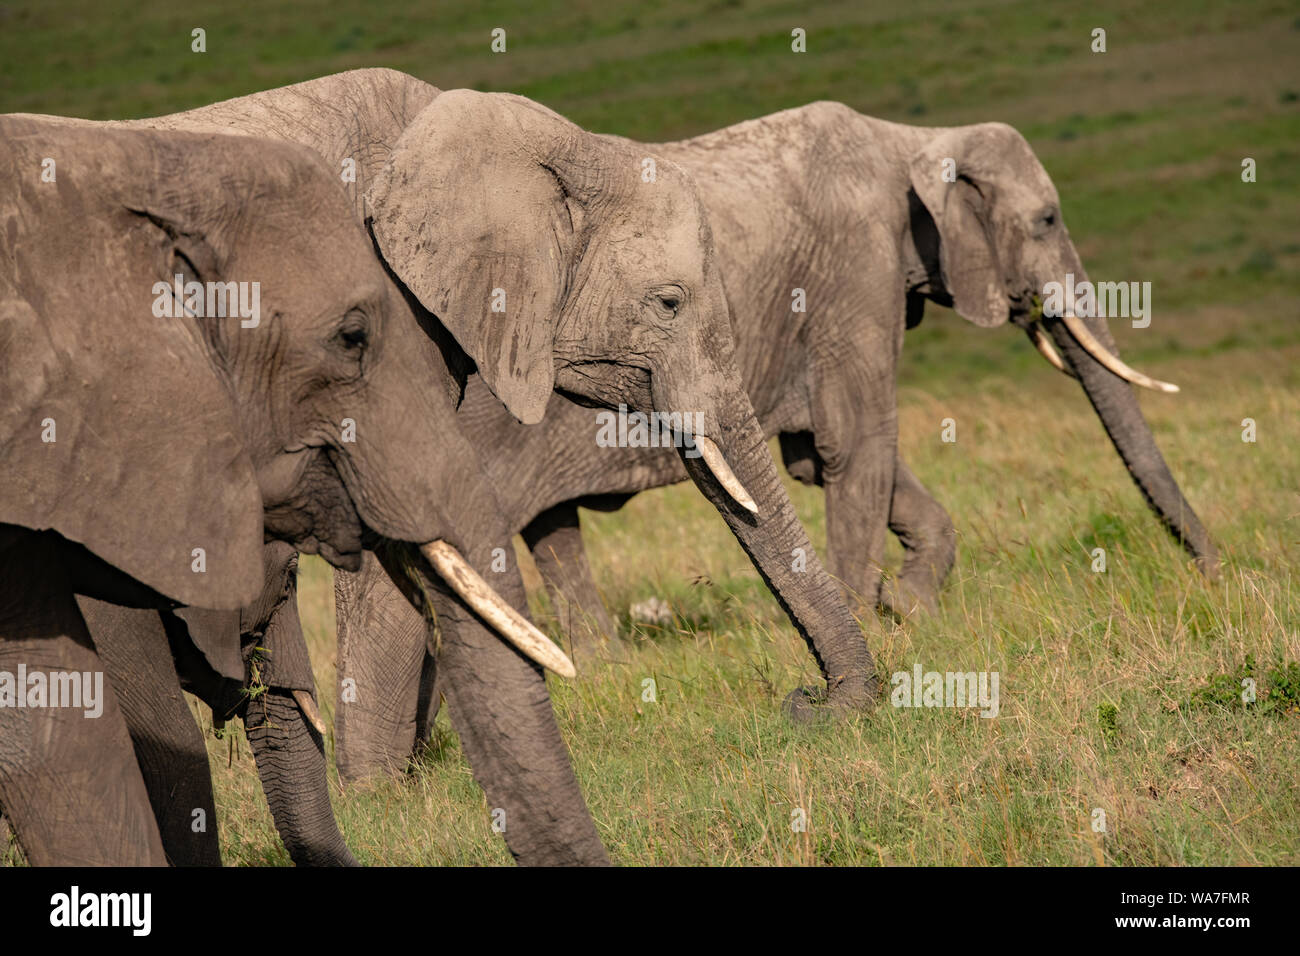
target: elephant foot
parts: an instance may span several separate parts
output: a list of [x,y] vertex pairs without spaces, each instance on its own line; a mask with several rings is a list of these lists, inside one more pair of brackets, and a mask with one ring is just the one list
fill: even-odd
[[1211,550],[1210,552],[1197,556],[1195,560],[1195,566],[1207,581],[1216,582],[1221,578],[1221,566],[1219,557],[1216,550]]
[[874,674],[864,682],[843,680],[830,690],[822,686],[805,686],[792,690],[783,701],[782,710],[793,722],[803,724],[866,712],[875,705],[880,690],[877,679]]
[[912,617],[937,614],[938,610],[938,592],[932,581],[903,577],[891,578],[883,582],[878,605],[879,610],[901,623]]

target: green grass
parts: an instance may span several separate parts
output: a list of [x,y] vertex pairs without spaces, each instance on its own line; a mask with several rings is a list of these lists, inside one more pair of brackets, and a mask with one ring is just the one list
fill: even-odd
[[[1293,800],[1300,741],[1295,667],[1300,658],[1300,499],[1293,478],[1300,468],[1295,432],[1300,342],[1273,349],[1234,348],[1155,361],[1148,368],[1185,386],[1182,395],[1144,398],[1147,415],[1175,473],[1223,550],[1224,578],[1206,584],[1152,520],[1074,384],[1040,362],[987,388],[908,385],[900,425],[909,463],[956,517],[960,554],[938,617],[895,626],[869,620],[864,627],[883,679],[918,662],[928,670],[998,670],[1002,713],[992,721],[961,711],[896,709],[884,703],[871,714],[824,727],[793,727],[777,712],[785,691],[815,678],[815,666],[717,516],[689,485],[645,493],[616,515],[586,513],[594,571],[630,639],[628,646],[572,681],[551,680],[557,714],[594,817],[613,858],[626,864],[1295,864],[1300,861],[1300,823]],[[369,864],[500,863],[509,860],[443,714],[433,750],[405,777],[334,795],[339,819],[357,856]],[[247,745],[228,770],[226,744],[212,743],[225,855],[230,862],[287,862],[263,805]],[[314,558],[304,563],[303,607],[321,688],[334,687],[330,570]],[[630,628],[625,609],[653,595],[674,608],[674,625]],[[825,539],[821,493],[790,483],[790,492],[816,543]],[[1254,319],[1212,316],[1190,327],[1206,335],[1246,334]],[[1241,417],[1261,422],[1258,444],[1241,442]],[[939,442],[940,420],[958,418],[958,443]],[[1256,704],[1239,703],[1242,676],[1258,682]],[[537,615],[546,620],[547,604],[526,564]],[[1093,547],[1108,551],[1105,574],[1090,570]],[[974,335],[1026,347],[1007,330]],[[795,807],[809,816],[807,832],[790,829]],[[1105,810],[1107,834],[1092,833],[1092,812]],[[642,701],[642,680],[655,680],[657,702]]]
[[[514,5],[353,0],[248,4],[125,5],[73,0],[63,4],[7,3],[0,24],[0,109],[118,118],[161,113],[358,66],[395,66],[441,86],[512,90],[538,99],[587,127],[652,140],[675,139],[823,97],[896,121],[938,125],[1003,119],[1023,130],[1057,183],[1072,235],[1093,277],[1153,282],[1154,325],[1142,333],[1114,323],[1130,362],[1185,387],[1179,396],[1143,395],[1143,405],[1172,469],[1224,552],[1223,580],[1204,583],[1151,518],[1074,383],[1050,370],[1012,330],[979,331],[937,307],[907,339],[901,381],[900,428],[906,459],[956,519],[960,552],[939,616],[898,626],[863,622],[883,679],[899,669],[998,670],[1002,715],[889,707],[827,727],[792,727],[777,712],[784,692],[816,677],[813,663],[717,516],[690,486],[648,492],[619,513],[586,515],[594,570],[614,610],[655,595],[673,606],[674,626],[638,629],[618,657],[551,686],[557,714],[599,831],[616,862],[635,864],[1300,864],[1300,822],[1293,797],[1300,753],[1294,667],[1300,658],[1300,492],[1300,315],[1297,159],[1300,154],[1300,16],[1287,1],[1100,3],[1054,13],[1018,0],[884,0],[870,5],[737,0],[633,5],[550,0]],[[334,796],[338,818],[363,863],[499,863],[509,861],[444,715],[432,750],[409,775]],[[246,745],[211,741],[224,853],[229,863],[285,863]],[[304,561],[303,613],[330,721],[335,652],[328,568]],[[815,543],[825,539],[821,493],[789,486]],[[1257,703],[1242,707],[1235,691],[1244,675],[1259,682]],[[192,26],[208,28],[208,55],[188,53]],[[507,28],[509,53],[489,54],[489,30]],[[789,53],[791,27],[808,29],[809,53]],[[1109,53],[1088,52],[1092,27],[1107,28]],[[957,418],[958,443],[939,442],[940,421]],[[1258,160],[1258,183],[1240,182],[1244,156]],[[1107,573],[1090,571],[1092,548],[1107,549]],[[1242,418],[1257,420],[1258,443],[1241,442]],[[643,678],[655,678],[658,702],[641,701]],[[1107,833],[1092,832],[1093,809],[1106,811]],[[807,832],[791,830],[793,809],[807,812]]]

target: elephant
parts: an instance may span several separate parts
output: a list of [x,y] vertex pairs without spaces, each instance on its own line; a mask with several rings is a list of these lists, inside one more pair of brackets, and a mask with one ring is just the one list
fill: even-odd
[[[796,519],[734,366],[729,317],[706,215],[690,178],[668,160],[647,183],[640,151],[585,132],[552,112],[519,96],[441,90],[391,70],[359,70],[164,117],[107,125],[286,138],[313,149],[335,168],[421,329],[438,352],[426,376],[411,376],[412,390],[434,389],[459,402],[471,380],[482,381],[513,418],[528,426],[540,420],[554,391],[581,404],[693,415],[695,426],[676,449],[684,467],[747,550],[818,660],[826,687],[792,691],[787,704],[796,714],[848,712],[874,703],[877,685],[872,658],[859,628]],[[475,774],[488,790],[530,796],[507,816],[528,815],[587,847],[585,806],[576,825],[571,794],[546,777],[572,774],[557,733],[521,732],[519,713],[547,700],[540,672],[508,667],[498,642],[484,641],[460,654],[454,635],[458,611],[435,594],[443,688]],[[373,594],[395,621],[427,636],[426,622],[410,608],[420,597],[381,560],[366,554],[359,575],[335,574],[338,593]],[[347,704],[339,709],[338,734],[364,740],[382,731],[367,723],[367,710]],[[513,822],[505,838],[520,862],[566,862],[562,840],[521,853]],[[370,672],[339,677],[365,690],[360,699],[379,694],[389,662]],[[521,610],[524,592],[497,588]],[[795,572],[788,557],[804,553],[807,566]]]
[[[930,606],[952,562],[951,521],[897,455],[896,394],[897,366],[904,331],[921,323],[926,302],[947,306],[980,327],[1019,326],[1052,364],[1078,380],[1142,495],[1167,530],[1209,578],[1218,575],[1218,550],[1167,467],[1128,383],[1167,392],[1178,390],[1125,366],[1103,319],[1075,315],[1072,302],[1057,316],[1035,314],[1034,298],[1072,273],[1076,289],[1088,278],[1062,219],[1059,195],[1025,137],[1007,124],[985,123],[949,128],[913,127],[864,116],[842,103],[817,102],[680,142],[655,146],[694,176],[711,218],[734,317],[738,360],[748,393],[766,433],[779,436],[783,459],[794,478],[826,489],[830,571],[871,606],[879,595],[884,529],[888,523],[902,537],[908,557],[901,575],[901,609]],[[792,311],[794,290],[802,290],[807,312]]]
[[[1014,128],[996,122],[949,128],[914,127],[868,117],[840,103],[816,102],[680,142],[631,147],[671,159],[694,176],[710,218],[731,311],[738,366],[765,436],[777,436],[790,475],[825,490],[829,568],[866,615],[880,603],[900,616],[933,608],[956,553],[952,521],[897,454],[896,378],[904,331],[920,323],[927,302],[949,307],[980,327],[1019,326],[1051,362],[1078,380],[1148,505],[1208,578],[1219,571],[1217,549],[1163,460],[1129,383],[1169,388],[1125,366],[1103,320],[1072,314],[1037,316],[1033,299],[1052,281],[1088,278],[1063,221],[1057,191],[1029,144]],[[571,639],[594,645],[616,631],[593,580],[581,540],[578,507],[615,510],[638,491],[683,480],[681,462],[660,449],[609,448],[587,456],[595,425],[590,414],[554,398],[543,425],[525,431],[471,382],[459,414],[496,454],[483,457],[512,529],[522,534]],[[367,700],[374,721],[403,731],[361,753],[345,735],[339,738],[338,765],[368,773],[397,759],[428,731],[437,702],[434,660],[425,654],[423,669],[391,682],[392,695]],[[392,616],[369,601],[365,607],[339,608],[341,669],[371,670],[373,646],[342,640],[345,622]],[[886,525],[900,537],[906,553],[902,572],[883,593],[880,574]],[[417,656],[423,638],[410,627],[392,629],[400,660]]]
[[[471,563],[501,530],[495,507],[467,477],[472,451],[457,444],[451,404],[437,391],[392,405],[402,383],[427,372],[437,346],[400,315],[406,301],[377,260],[343,193],[316,153],[290,143],[226,135],[117,129],[12,115],[0,122],[0,482],[0,575],[7,585],[0,599],[0,808],[32,865],[162,864],[167,858],[138,754],[164,760],[193,754],[193,720],[175,709],[181,693],[176,661],[222,673],[232,656],[243,684],[239,647],[223,639],[170,647],[145,634],[103,656],[75,599],[176,614],[228,613],[252,605],[265,585],[263,542],[274,541],[356,571],[366,547],[404,564],[423,589],[453,592],[464,602],[460,623],[518,657],[501,637],[525,644],[546,640],[479,577]],[[154,714],[177,725],[173,737],[132,741],[125,714]],[[578,859],[606,858],[588,814],[586,836],[565,835]],[[205,763],[193,764],[193,810],[212,807]],[[469,607],[494,623],[488,633]],[[429,468],[443,454],[453,467]]]

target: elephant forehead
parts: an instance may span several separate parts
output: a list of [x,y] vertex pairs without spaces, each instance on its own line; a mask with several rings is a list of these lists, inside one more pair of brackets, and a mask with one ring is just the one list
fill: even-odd
[[361,228],[349,215],[305,214],[300,210],[292,223],[255,223],[244,241],[239,245],[226,270],[233,278],[258,279],[265,295],[293,298],[282,305],[297,311],[312,311],[308,303],[366,305],[384,300],[387,278]]
[[700,206],[688,197],[667,195],[670,191],[646,184],[644,196],[626,214],[609,220],[603,230],[603,240],[594,247],[603,250],[620,265],[664,272],[659,278],[696,282],[703,278],[703,262],[710,247],[709,232]]
[[1059,203],[1056,191],[1046,172],[1039,167],[1040,175],[1029,175],[1013,178],[998,185],[1000,206],[1018,212],[1036,213],[1046,204],[1055,204]]

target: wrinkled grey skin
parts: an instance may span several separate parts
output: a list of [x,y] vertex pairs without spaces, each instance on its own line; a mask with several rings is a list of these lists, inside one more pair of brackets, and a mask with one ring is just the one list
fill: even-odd
[[[445,93],[394,71],[363,69],[141,123],[170,128],[228,130],[286,137],[315,149],[334,167],[355,159],[355,183],[347,183],[359,214],[365,215],[387,265],[409,290],[421,324],[442,346],[458,397],[475,367],[489,390],[523,423],[539,421],[554,391],[600,406],[703,413],[704,427],[760,508],[756,518],[735,504],[698,458],[683,458],[683,467],[723,516],[815,654],[828,685],[822,695],[832,711],[863,707],[875,698],[874,667],[858,627],[795,517],[735,368],[727,306],[709,228],[693,185],[671,161],[660,160],[654,183],[642,182],[642,148],[590,135],[526,99],[503,94]],[[423,641],[424,630],[376,562],[367,562],[358,579],[339,582],[342,640],[382,620]],[[501,686],[477,686],[466,673],[453,673],[443,647],[444,693],[469,694],[466,706],[485,713],[501,705]],[[372,721],[369,707],[340,707],[338,737],[362,741],[390,734],[392,721]],[[339,673],[358,680],[358,700],[376,698],[360,681],[385,683],[388,663]],[[492,313],[493,290],[506,292],[506,313]],[[790,705],[803,712],[807,695],[796,691]],[[792,555],[806,554],[806,569],[794,571]],[[356,593],[368,596],[357,608],[346,604]],[[356,775],[346,760],[340,769],[346,780]],[[583,456],[599,454],[592,435]]]
[[[428,367],[428,340],[398,316],[404,304],[319,156],[291,144],[232,137],[143,131],[3,116],[0,126],[0,372],[0,580],[0,671],[118,672],[131,678],[105,682],[102,715],[88,718],[82,708],[0,708],[0,805],[32,864],[159,864],[167,859],[126,719],[127,711],[176,723],[174,739],[136,740],[146,752],[194,756],[194,723],[179,710],[179,678],[155,634],[100,657],[74,595],[131,608],[235,610],[253,603],[263,586],[262,538],[275,538],[345,568],[359,568],[363,536],[376,545],[444,539],[474,553],[442,508],[457,507],[462,478],[428,468],[447,447],[433,425],[450,422],[450,406],[422,394],[394,405],[402,384]],[[156,285],[178,272],[200,282],[260,282],[260,323],[242,328],[240,317],[155,316]],[[354,441],[343,441],[343,418],[416,423],[401,429],[358,428]],[[220,637],[201,652],[214,667],[239,654],[238,643]],[[47,156],[58,164],[54,183],[40,179]],[[478,541],[483,529],[471,521],[466,532]]]
[[[242,717],[276,827],[292,860],[300,866],[350,866],[356,863],[337,827],[330,804],[323,741],[292,699],[294,690],[313,692],[314,681],[296,606],[296,552],[273,543],[266,546],[266,587],[256,603],[237,612],[203,612],[190,608],[160,615],[185,688],[212,706],[214,717]],[[439,610],[442,661],[446,670],[468,674],[444,690],[466,755],[493,808],[502,808],[511,824],[504,836],[514,858],[523,865],[597,865],[609,862],[577,785],[540,676],[533,665],[481,625],[437,578],[423,580],[424,591],[414,588],[388,551],[380,559],[367,550],[362,560],[375,563],[374,579],[398,583],[422,630],[426,590]],[[190,831],[188,811],[182,820],[172,808],[205,806],[176,796],[197,790],[191,765],[173,756],[183,748],[190,760],[207,762],[201,739],[178,742],[177,724],[159,725],[152,713],[127,710],[127,721],[159,823],[168,860],[178,865],[208,865],[217,849],[215,832],[207,839]],[[83,614],[107,660],[113,647],[134,645],[140,632],[159,631],[158,616],[151,611],[130,612],[82,599]],[[196,648],[228,641],[231,634],[239,635],[246,668],[257,650],[257,681],[267,689],[250,701],[245,695],[246,680],[233,680],[214,671]],[[491,576],[500,594],[517,607],[525,604],[522,583],[511,555],[508,571]],[[503,699],[476,710],[470,697],[509,679]],[[488,566],[488,548],[463,550],[478,566]],[[358,681],[361,698],[378,691],[374,684]],[[488,668],[482,675],[471,670],[482,664]],[[338,572],[340,581],[359,577]]]
[[[1028,323],[1032,297],[1049,281],[1087,275],[1062,221],[1056,190],[1028,144],[1013,128],[993,123],[953,128],[916,128],[866,117],[839,103],[819,102],[678,143],[641,147],[672,159],[694,176],[710,215],[734,323],[737,361],[765,436],[778,436],[789,473],[826,491],[829,568],[866,612],[880,602],[901,614],[932,607],[956,553],[951,520],[897,455],[896,369],[905,329],[920,322],[926,301],[943,304],[982,327]],[[635,492],[683,479],[681,464],[665,450],[610,448],[584,455],[596,425],[591,412],[554,399],[542,427],[522,430],[472,381],[460,411],[469,432],[484,436],[481,447],[510,450],[484,460],[512,528],[522,532],[571,638],[594,646],[616,632],[591,576],[581,539],[577,507],[614,510]],[[1208,576],[1218,573],[1216,548],[1169,472],[1131,389],[1080,348],[1058,319],[1044,322],[1149,506]],[[421,676],[392,681],[393,697],[369,702],[384,724],[424,703],[414,689],[435,673],[427,655]],[[358,753],[340,741],[339,766],[377,766],[410,749],[411,737],[385,739],[378,754]],[[882,595],[880,570],[886,524],[899,536],[907,552],[902,572]],[[420,647],[414,634],[394,628],[399,647],[390,658],[407,661]],[[366,649],[340,648],[341,667],[367,669]],[[1086,324],[1113,353],[1119,353],[1103,319]],[[432,713],[419,709],[404,723],[426,733]],[[942,181],[942,159],[955,159],[958,182]],[[805,291],[807,312],[792,313],[792,289]]]

